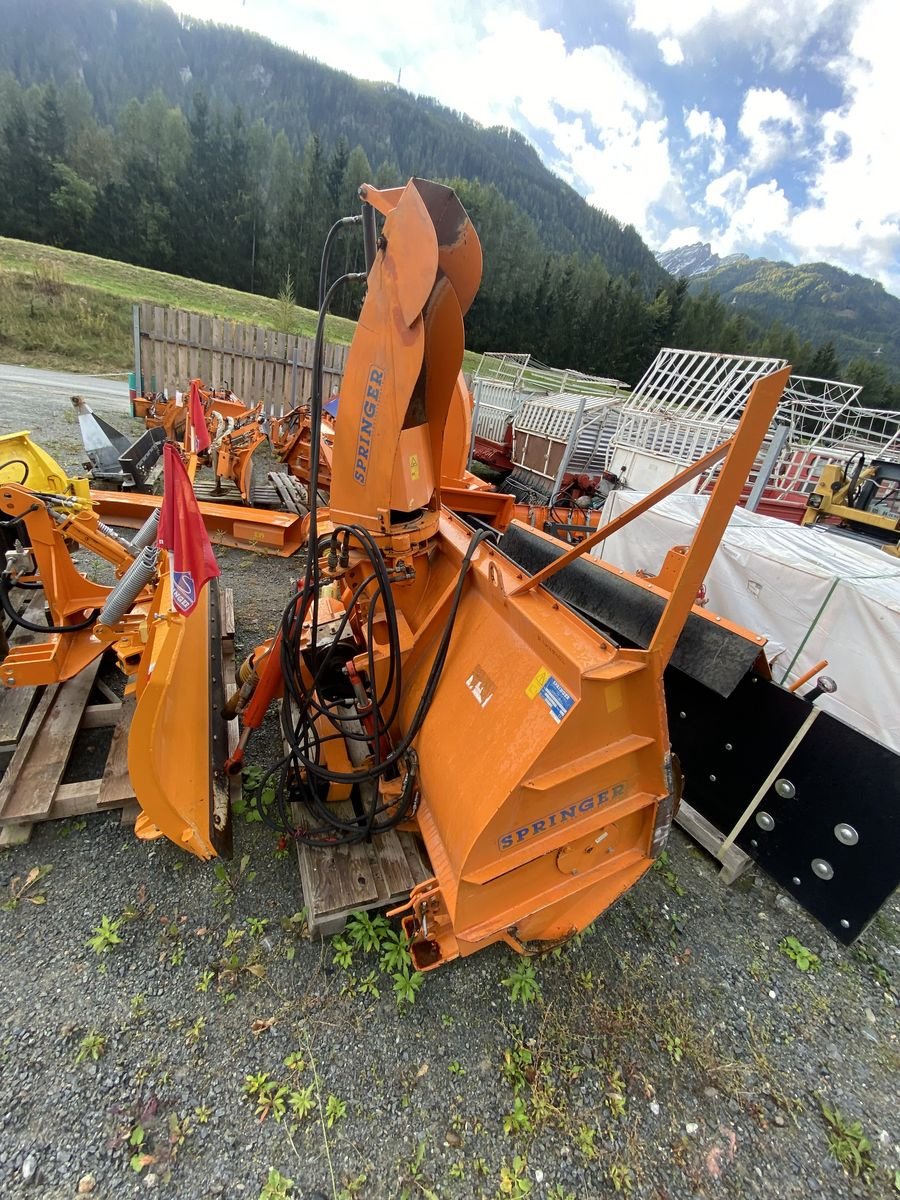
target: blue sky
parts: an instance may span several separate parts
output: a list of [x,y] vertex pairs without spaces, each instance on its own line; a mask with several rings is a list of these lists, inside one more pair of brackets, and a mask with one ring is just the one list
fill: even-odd
[[880,280],[891,292],[900,293],[900,0],[517,0],[400,0],[380,5],[330,0],[172,0],[176,8],[193,15],[242,26],[361,77],[397,81],[410,91],[430,95],[486,124],[512,125],[531,139],[546,163],[594,204],[635,226],[655,250],[708,240],[719,254],[742,252],[795,262],[824,260]]

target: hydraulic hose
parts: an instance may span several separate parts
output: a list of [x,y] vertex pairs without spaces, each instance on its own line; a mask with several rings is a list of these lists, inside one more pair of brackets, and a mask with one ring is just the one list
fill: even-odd
[[13,623],[31,632],[42,633],[56,633],[60,634],[77,632],[91,627],[96,619],[96,615],[91,616],[83,621],[67,625],[57,626],[32,622],[17,613],[9,598],[10,584],[8,577],[4,574],[0,574],[0,606]]

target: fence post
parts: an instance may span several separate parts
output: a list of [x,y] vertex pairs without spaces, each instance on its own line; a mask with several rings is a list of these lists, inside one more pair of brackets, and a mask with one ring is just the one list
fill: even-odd
[[136,416],[134,400],[136,396],[143,396],[143,387],[141,363],[140,328],[140,304],[132,304],[133,322],[133,351],[134,373],[134,385],[135,395],[130,397],[131,416]]
[[299,347],[296,341],[295,342],[292,353],[291,395],[291,403],[290,407],[292,412],[296,408],[297,404],[298,370],[298,361]]

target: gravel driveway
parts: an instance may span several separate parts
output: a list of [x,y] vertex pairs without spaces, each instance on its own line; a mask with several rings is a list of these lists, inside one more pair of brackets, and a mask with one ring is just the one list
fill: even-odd
[[[895,897],[853,950],[842,949],[762,876],[746,877],[728,890],[719,885],[712,861],[676,830],[666,859],[576,944],[535,963],[533,979],[517,957],[497,947],[428,975],[413,1002],[400,1008],[376,952],[354,947],[347,966],[342,947],[306,938],[296,862],[262,824],[237,821],[235,860],[225,869],[191,859],[166,842],[146,845],[107,815],[38,827],[30,843],[0,857],[1,886],[39,866],[53,867],[30,892],[47,899],[0,910],[0,1196],[50,1200],[84,1194],[116,1200],[155,1192],[184,1200],[218,1197],[536,1197],[557,1200],[602,1197],[896,1197],[900,1159],[898,1112],[898,905]],[[219,554],[225,583],[234,589],[239,653],[267,634],[290,589],[297,564],[229,550]],[[0,432],[28,426],[71,469],[82,457],[64,386],[53,405],[0,374]],[[805,972],[779,947],[792,936],[817,957]],[[263,762],[276,751],[271,727],[255,743],[250,761]],[[89,946],[105,917],[121,941],[104,938]],[[104,416],[127,411],[114,395]]]

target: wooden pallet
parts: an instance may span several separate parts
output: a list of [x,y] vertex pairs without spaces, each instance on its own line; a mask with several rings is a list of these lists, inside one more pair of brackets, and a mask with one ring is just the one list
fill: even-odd
[[[18,845],[29,840],[34,823],[116,809],[135,798],[127,774],[127,738],[132,708],[131,700],[122,701],[96,679],[101,664],[99,657],[72,680],[38,689],[42,693],[18,741],[0,785],[0,846]],[[112,739],[102,771],[91,779],[67,783],[63,781],[78,731],[113,727]],[[0,696],[0,721],[9,700],[16,701],[16,691]],[[104,698],[100,703],[88,703],[95,686]]]
[[[376,836],[372,842],[325,849],[313,848],[297,843],[298,864],[310,932],[325,937],[342,930],[352,912],[395,906],[402,903],[417,884],[433,874],[419,846],[418,839],[411,833],[390,831]],[[333,805],[336,815],[350,819],[354,814],[349,801]],[[294,805],[295,820],[302,822],[303,806]],[[317,820],[306,817],[310,824],[317,825]]]
[[675,818],[677,824],[689,834],[691,838],[709,852],[721,864],[718,879],[727,886],[734,882],[753,864],[753,860],[733,843],[722,854],[722,848],[726,836],[696,810],[682,800]]
[[[0,847],[27,843],[36,822],[122,809],[121,824],[133,826],[139,812],[127,766],[128,737],[135,701],[133,695],[120,700],[98,677],[100,657],[66,683],[34,689],[14,689],[0,693],[0,736],[12,757],[0,783]],[[95,777],[77,782],[62,782],[79,731],[112,727],[113,733],[103,767]],[[222,621],[222,648],[226,693],[234,690],[234,619],[232,590],[224,588],[220,594]],[[241,780],[239,775],[229,781],[232,802],[241,796]],[[37,592],[28,609],[41,616],[43,596]],[[37,636],[17,628],[9,642],[16,643],[20,633],[33,639]],[[238,735],[234,721],[229,727],[230,750]],[[89,703],[90,697],[99,692],[102,702]],[[22,694],[30,693],[28,713]]]

